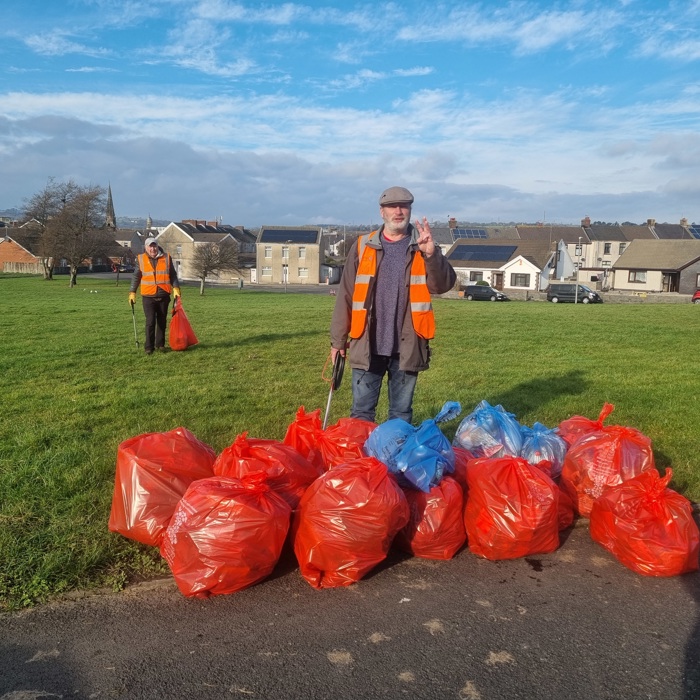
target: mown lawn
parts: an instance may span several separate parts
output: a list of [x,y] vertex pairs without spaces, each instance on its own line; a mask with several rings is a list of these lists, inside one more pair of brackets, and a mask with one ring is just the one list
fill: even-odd
[[[325,409],[329,387],[320,377],[328,352],[328,327],[334,300],[332,296],[240,290],[208,289],[202,298],[195,288],[184,287],[184,306],[201,343],[194,350],[147,356],[135,346],[131,311],[127,301],[128,281],[80,279],[73,290],[63,278],[49,283],[37,278],[0,277],[2,350],[0,366],[0,608],[30,605],[60,591],[99,585],[121,586],[130,579],[166,572],[156,550],[133,543],[107,530],[118,444],[132,436],[184,426],[219,452],[245,430],[250,436],[281,439],[299,406]],[[700,310],[692,305],[557,305],[534,302],[494,303],[435,300],[438,328],[431,369],[420,376],[415,405],[415,423],[434,415],[446,399],[461,401],[464,417],[482,398],[505,407],[523,423],[541,422],[551,427],[577,413],[596,418],[605,400],[617,407],[607,423],[635,426],[652,439],[658,468],[674,467],[674,486],[694,501],[700,500],[700,436],[697,413],[700,384],[695,364]],[[350,390],[347,376],[333,400],[330,423],[349,412]],[[143,343],[143,314],[137,304],[138,336]],[[459,424],[459,418],[444,427],[450,439]],[[381,402],[379,421],[387,416]]]

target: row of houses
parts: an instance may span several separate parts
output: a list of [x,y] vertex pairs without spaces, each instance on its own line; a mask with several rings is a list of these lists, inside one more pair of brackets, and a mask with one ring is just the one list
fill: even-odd
[[[536,225],[491,226],[459,226],[453,219],[447,227],[433,226],[433,236],[457,272],[461,284],[483,280],[500,290],[544,291],[552,280],[577,280],[602,290],[691,293],[700,287],[700,227],[690,224],[684,219],[677,224],[657,224],[652,218],[643,225],[593,224],[587,216],[578,226]],[[211,280],[224,283],[281,284],[333,284],[339,282],[342,266],[327,263],[339,238],[316,226],[293,227],[264,226],[255,234],[243,227],[192,219],[154,229],[113,231],[115,245],[100,258],[86,261],[86,265],[133,263],[137,254],[143,252],[145,237],[154,235],[163,249],[172,255],[180,278],[185,281],[197,279],[191,263],[197,246],[208,243],[236,245],[239,255],[239,269],[226,272]],[[35,222],[0,230],[0,270],[29,271],[38,263],[37,239],[40,234]],[[350,241],[356,233],[342,234]]]

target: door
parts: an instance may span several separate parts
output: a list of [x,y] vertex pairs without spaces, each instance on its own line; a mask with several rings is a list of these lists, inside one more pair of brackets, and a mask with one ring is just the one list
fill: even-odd
[[492,275],[492,285],[496,290],[501,291],[503,290],[503,272],[494,272]]

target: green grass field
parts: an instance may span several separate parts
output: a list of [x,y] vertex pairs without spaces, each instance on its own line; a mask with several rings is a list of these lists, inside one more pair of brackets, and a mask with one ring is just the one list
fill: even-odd
[[[184,307],[201,343],[195,349],[147,356],[135,346],[127,279],[116,288],[114,281],[79,278],[77,288],[69,289],[66,281],[0,276],[2,349],[0,375],[0,609],[31,605],[59,592],[102,585],[122,587],[127,581],[167,572],[158,552],[107,531],[118,444],[132,436],[184,426],[219,452],[245,430],[253,437],[282,439],[299,406],[325,409],[329,386],[320,377],[329,350],[328,329],[334,296],[209,288],[201,298],[195,288],[183,288]],[[538,420],[551,428],[575,413],[596,418],[605,400],[617,406],[607,423],[635,426],[652,439],[658,468],[674,467],[674,486],[694,501],[700,500],[700,435],[697,410],[700,391],[696,355],[700,310],[692,305],[556,305],[536,302],[482,303],[437,299],[435,305],[438,328],[431,369],[420,376],[415,403],[415,423],[433,416],[446,400],[461,401],[464,417],[482,399],[502,405],[526,425]],[[350,412],[350,384],[347,375],[331,406],[331,423]],[[137,304],[138,335],[143,343],[143,313]],[[451,439],[461,418],[444,427]],[[379,421],[386,419],[386,403],[380,403]]]

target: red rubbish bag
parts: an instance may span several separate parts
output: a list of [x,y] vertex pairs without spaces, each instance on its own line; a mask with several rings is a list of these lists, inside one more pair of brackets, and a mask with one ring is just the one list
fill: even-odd
[[198,339],[192,328],[182,305],[181,298],[177,297],[174,302],[172,312],[172,316],[169,331],[169,344],[172,350],[177,351],[184,351],[190,346],[198,344]]
[[178,503],[192,481],[212,476],[216,453],[212,448],[200,441],[187,429],[181,427],[164,433],[150,433],[133,437],[121,443],[118,449],[114,490],[108,526],[110,530],[148,545],[159,546],[166,528]]
[[187,597],[203,597],[231,593],[253,585],[268,576],[277,564],[289,529],[291,509],[287,503],[266,484],[264,474],[252,474],[239,479],[221,477],[209,477],[192,483],[180,502],[163,538],[160,550],[169,565],[179,589]]
[[593,420],[582,416],[574,416],[561,422],[558,428],[558,432],[561,438],[570,446],[576,442],[579,438],[589,433],[598,431],[604,428],[604,422],[614,409],[614,405],[606,402],[604,404],[597,420]]
[[449,560],[459,551],[466,541],[466,534],[463,521],[463,505],[464,499],[461,486],[452,477],[445,477],[427,493],[417,489],[405,488],[404,492],[410,509],[410,519],[408,524],[400,530],[395,539],[395,544],[401,549],[418,557],[437,560]]
[[328,427],[317,435],[317,447],[321,453],[325,469],[329,469],[335,466],[366,456],[363,451],[363,447],[370,433],[377,427],[376,423],[356,418],[346,418],[340,418],[336,424]]
[[308,486],[321,474],[321,470],[313,465],[293,448],[276,440],[248,438],[245,432],[236,437],[233,444],[223,450],[214,463],[213,470],[215,475],[220,476],[241,478],[248,474],[260,472],[264,473],[271,488],[285,499],[291,508],[295,509]]
[[655,469],[653,452],[650,439],[634,428],[619,426],[610,426],[580,437],[567,451],[559,482],[562,490],[566,491],[572,500],[576,511],[580,516],[589,517],[594,500],[605,492],[607,488],[617,485],[647,470]]
[[294,448],[303,456],[320,469],[325,471],[325,467],[321,453],[317,446],[318,435],[322,432],[322,425],[320,417],[320,409],[307,413],[302,405],[298,410],[295,419],[288,427],[283,443]]
[[590,516],[590,534],[592,539],[607,549],[626,567],[640,574],[651,576],[672,576],[698,570],[699,566],[700,532],[693,518],[692,505],[686,498],[668,487],[673,471],[668,467],[663,478],[655,470],[648,470],[635,477],[609,489],[594,502]]
[[467,476],[469,491],[464,514],[464,519],[469,549],[474,554],[492,560],[512,559],[529,555],[553,552],[559,547],[559,491],[557,486],[541,466],[550,464],[544,461],[535,466],[520,457],[474,459],[468,463]]
[[467,465],[470,460],[475,459],[475,455],[467,449],[454,445],[452,447],[455,457],[455,464],[454,471],[451,476],[457,481],[463,490],[464,498],[466,499],[468,490],[467,479]]
[[384,464],[372,457],[364,457],[333,468],[317,479],[305,492],[293,521],[293,533],[294,549],[303,578],[314,588],[328,588],[346,586],[358,581],[373,568],[386,558],[394,536],[409,521],[409,509],[403,492]]

